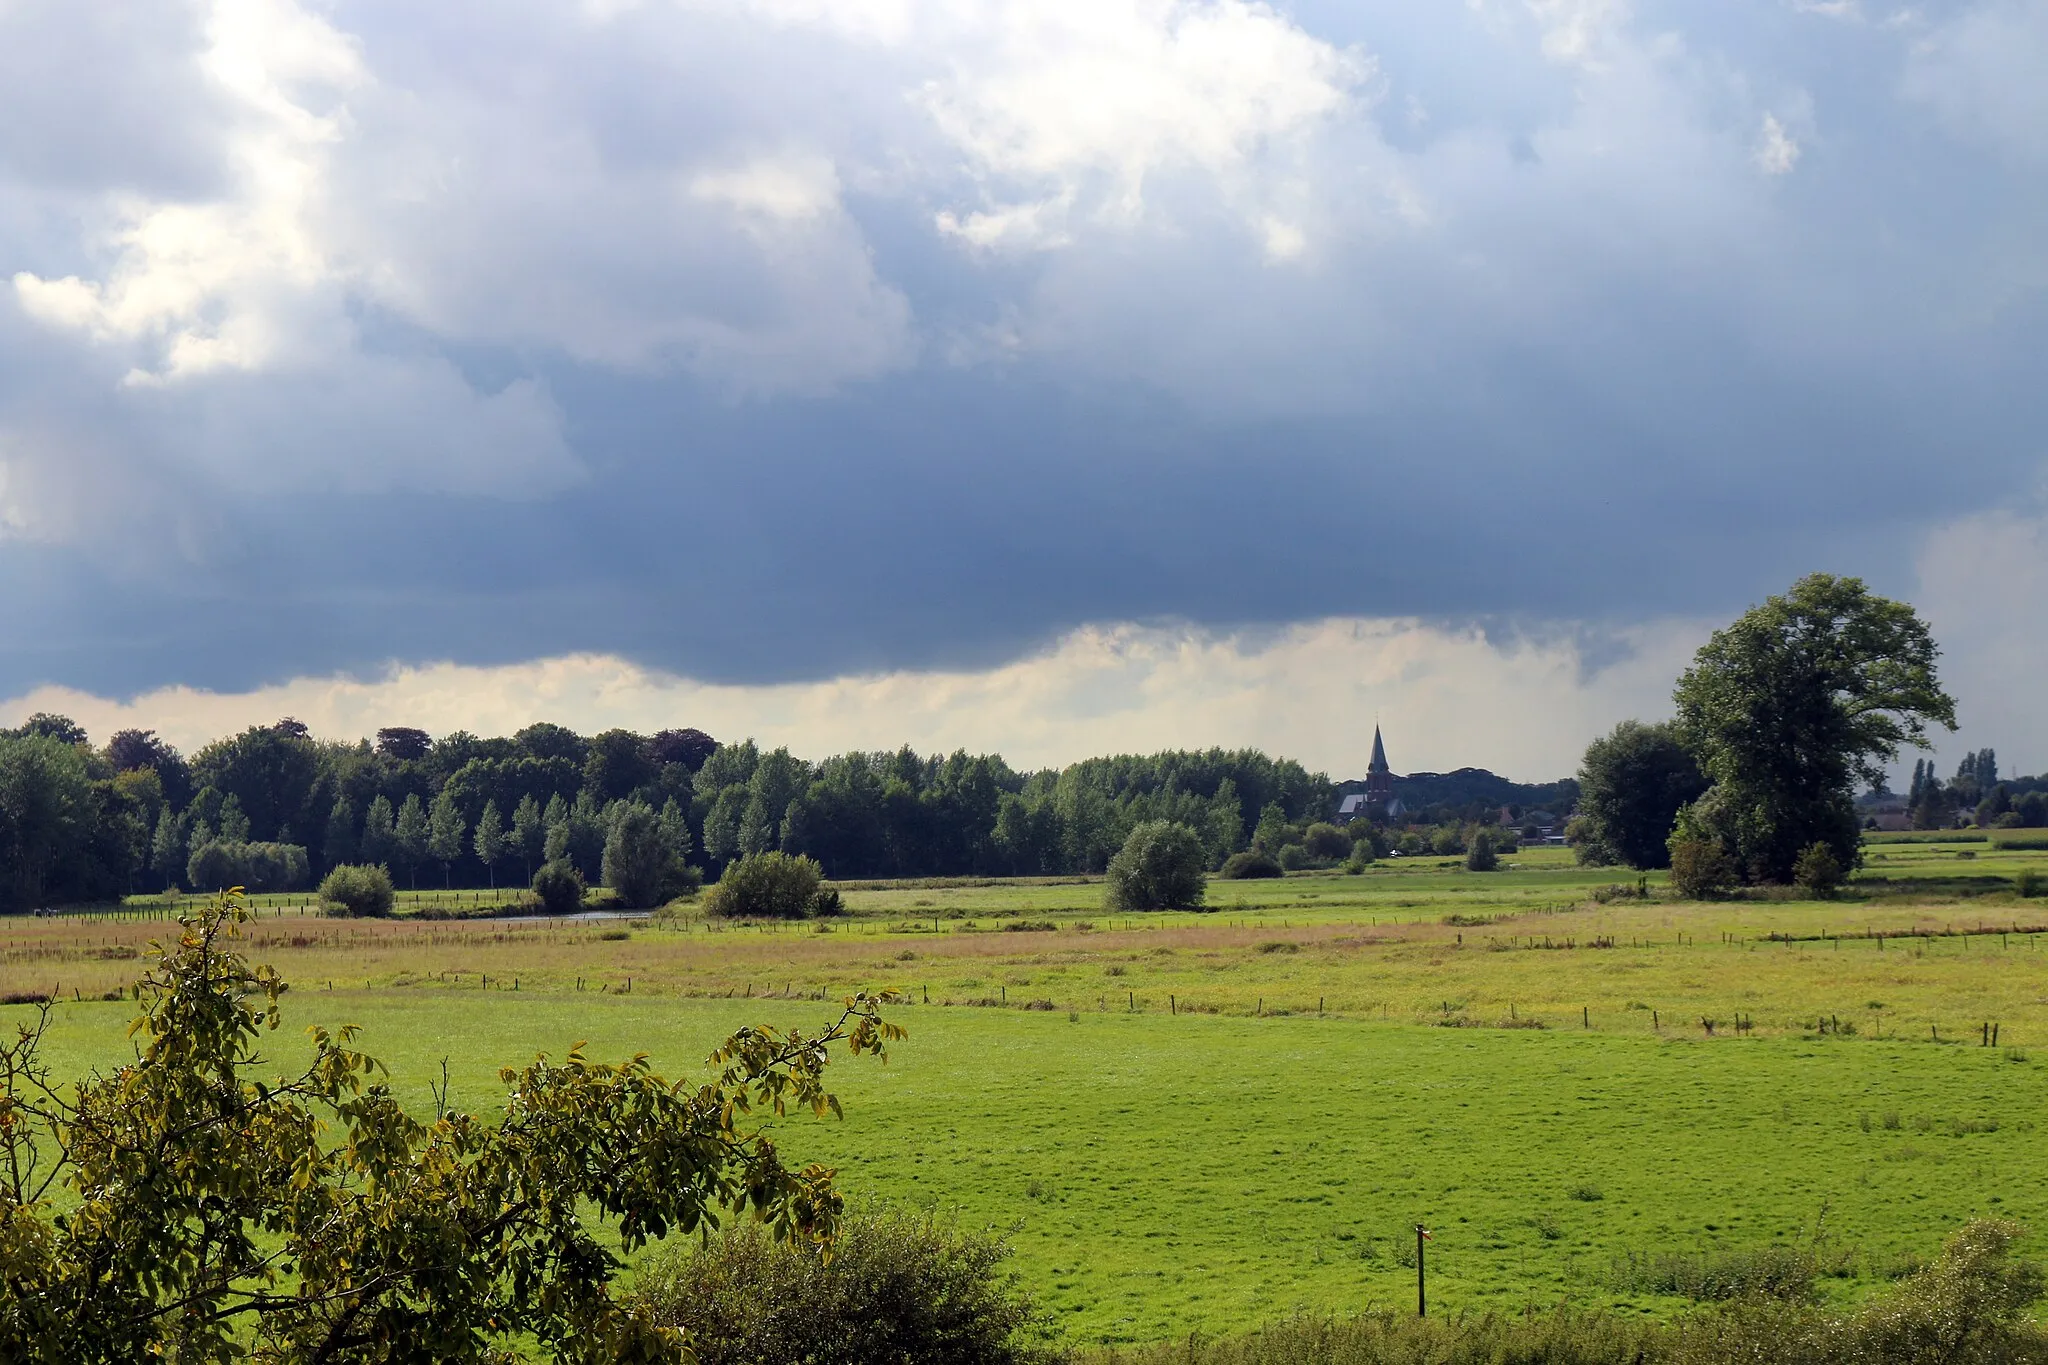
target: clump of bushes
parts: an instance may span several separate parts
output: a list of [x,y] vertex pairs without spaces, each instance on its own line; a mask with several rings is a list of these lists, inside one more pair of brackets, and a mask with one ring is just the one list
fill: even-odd
[[1050,1323],[1015,1277],[1002,1268],[1011,1249],[994,1233],[965,1230],[928,1214],[888,1209],[857,1212],[843,1221],[829,1261],[814,1248],[776,1242],[756,1224],[742,1221],[701,1249],[690,1243],[671,1246],[653,1257],[634,1290],[635,1303],[663,1326],[684,1330],[700,1365],[780,1365],[784,1362],[915,1362],[919,1365],[1050,1365],[1060,1358],[1050,1344]]
[[1466,870],[1474,872],[1489,872],[1497,870],[1499,863],[1492,833],[1483,829],[1475,833],[1467,846],[1464,865]]
[[1278,862],[1263,852],[1255,849],[1249,849],[1232,855],[1223,862],[1219,875],[1223,878],[1232,880],[1278,878],[1285,874]]
[[816,912],[823,873],[819,862],[809,857],[768,852],[744,856],[727,865],[719,881],[708,892],[705,904],[709,913],[730,918],[802,918]]
[[1795,884],[1815,899],[1831,899],[1845,879],[1843,866],[1830,845],[1821,841],[1815,841],[1804,848],[1795,860],[1793,880]]
[[1716,899],[1726,895],[1736,883],[1736,870],[1733,860],[1717,840],[1702,838],[1675,838],[1671,842],[1671,886],[1680,898],[1688,900]]
[[1354,841],[1343,828],[1328,822],[1311,823],[1304,831],[1301,842],[1307,853],[1314,859],[1327,863],[1348,859],[1353,854]]
[[186,866],[187,881],[195,887],[222,890],[238,886],[253,894],[301,890],[310,882],[310,865],[306,849],[301,845],[266,842],[211,840],[192,851]]
[[1813,1252],[1798,1248],[1774,1246],[1693,1253],[1630,1254],[1616,1264],[1612,1278],[1615,1287],[1628,1292],[1669,1295],[1701,1302],[1722,1302],[1739,1299],[1767,1298],[1799,1303],[1812,1298],[1820,1267]]
[[1119,852],[1108,862],[1105,904],[1112,910],[1188,909],[1201,906],[1205,896],[1207,855],[1196,833],[1184,824],[1162,820],[1143,822],[1134,827]]
[[578,913],[584,908],[586,886],[582,876],[568,859],[562,858],[547,862],[535,873],[530,886],[532,906],[537,912],[552,916],[563,916]]
[[1278,864],[1285,871],[1300,871],[1315,866],[1315,860],[1303,844],[1295,843],[1287,843],[1280,848],[1277,857]]
[[388,872],[381,865],[340,865],[331,870],[318,888],[318,895],[330,912],[356,917],[384,917],[391,913],[394,897],[394,889]]

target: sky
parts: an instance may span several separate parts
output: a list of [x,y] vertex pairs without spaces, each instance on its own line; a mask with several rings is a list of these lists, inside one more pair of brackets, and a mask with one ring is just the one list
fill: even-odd
[[1569,773],[1585,741],[1623,717],[1668,714],[1670,681],[1713,627],[1810,570],[1858,574],[1928,615],[1964,725],[1941,753],[1994,744],[2007,771],[2048,769],[2041,604],[2048,575],[2048,6],[2037,0],[1499,0],[1254,4],[1233,0],[453,0],[428,7],[388,0],[0,0],[0,721],[61,708],[96,732],[142,724],[186,745],[288,712],[333,735],[398,723],[493,733],[537,719],[754,735],[813,754],[910,742],[1054,764],[1109,750],[1254,743],[1348,776],[1384,723],[1397,770],[1480,765],[1533,781]]

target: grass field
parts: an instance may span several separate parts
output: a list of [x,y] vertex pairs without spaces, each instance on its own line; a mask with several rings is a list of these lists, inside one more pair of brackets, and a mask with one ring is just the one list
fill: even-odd
[[[668,1074],[689,1074],[725,1031],[742,1022],[817,1022],[819,993],[895,987],[910,1036],[887,1065],[840,1068],[845,1123],[792,1125],[790,1150],[839,1164],[850,1193],[931,1202],[1016,1228],[1020,1269],[1081,1342],[1240,1329],[1294,1308],[1404,1302],[1413,1222],[1431,1224],[1434,1297],[1447,1307],[1575,1301],[1677,1307],[1615,1283],[1614,1264],[1626,1255],[1802,1242],[1819,1226],[1853,1273],[1832,1292],[1859,1294],[1971,1215],[1999,1212],[2048,1229],[2048,1003],[2048,935],[2013,931],[2048,922],[2048,902],[2016,898],[2010,879],[2048,853],[1918,842],[1872,847],[1867,881],[1838,903],[1590,900],[1616,873],[1575,868],[1547,849],[1489,877],[1418,860],[1365,874],[1215,886],[1208,916],[1107,917],[1091,884],[914,885],[852,889],[854,915],[829,927],[328,921],[276,906],[249,929],[253,950],[291,980],[290,1024],[359,1022],[408,1100],[424,1107],[445,1055],[461,1102],[496,1104],[495,1069],[585,1039],[596,1057],[648,1051]],[[131,915],[0,922],[0,992],[62,990],[53,1060],[70,1072],[119,1058],[130,1005],[90,999],[133,978],[139,946],[165,926]],[[2001,1046],[1976,1045],[1995,1020]]]

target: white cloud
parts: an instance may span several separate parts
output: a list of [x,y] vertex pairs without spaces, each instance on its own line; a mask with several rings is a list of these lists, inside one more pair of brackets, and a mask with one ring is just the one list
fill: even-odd
[[1774,114],[1766,112],[1754,154],[1754,160],[1758,169],[1767,175],[1778,176],[1789,174],[1795,167],[1801,154],[1801,147],[1787,132]]
[[984,189],[981,208],[942,210],[938,224],[976,244],[1060,245],[1068,239],[1067,217],[1119,226],[1144,216],[1148,180],[1187,171],[1207,176],[1257,200],[1250,167],[1276,144],[1299,140],[1350,106],[1373,68],[1368,58],[1317,39],[1272,8],[1239,0],[1041,0],[994,8],[986,31],[952,49],[949,73],[926,82],[919,99]]
[[1187,747],[1254,745],[1348,777],[1365,769],[1375,715],[1384,724],[1396,763],[1408,771],[1482,765],[1523,780],[1547,780],[1573,772],[1585,743],[1622,717],[1667,715],[1670,682],[1704,633],[1696,624],[1669,621],[1625,633],[1619,660],[1594,669],[1575,641],[1446,629],[1411,621],[1337,619],[1301,625],[1260,640],[1193,630],[1110,626],[1074,631],[1046,653],[983,672],[897,673],[763,687],[717,686],[659,674],[611,657],[581,655],[499,667],[399,667],[374,680],[307,679],[231,696],[177,687],[120,703],[51,687],[0,705],[0,719],[51,709],[71,715],[98,738],[126,725],[153,728],[188,749],[212,737],[291,713],[323,736],[351,738],[394,723],[498,735],[543,718],[591,731],[617,725],[649,730],[688,723],[730,740],[748,735],[813,756],[908,742],[926,750],[998,750],[1017,765],[1058,765],[1096,754]]
[[1981,0],[1933,27],[1914,46],[1905,81],[1906,93],[1934,108],[1955,131],[2030,161],[2048,159],[2048,43],[2048,8],[2034,0]]

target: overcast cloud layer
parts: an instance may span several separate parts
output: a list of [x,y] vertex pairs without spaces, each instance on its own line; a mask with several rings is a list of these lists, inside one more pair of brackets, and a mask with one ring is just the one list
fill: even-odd
[[[231,691],[446,661],[479,690],[572,655],[743,690],[858,675],[982,678],[1149,621],[1147,639],[1245,640],[1244,629],[1415,630],[1456,642],[1475,618],[1522,623],[1496,639],[1601,637],[1628,651],[1736,610],[1813,567],[1867,574],[1884,591],[1944,593],[1966,716],[2011,717],[2006,747],[2048,736],[2001,663],[2026,652],[2048,566],[2038,500],[2048,426],[2048,8],[2033,0],[1932,4],[1575,0],[1267,5],[1151,0],[587,0],[582,4],[0,1],[0,697],[51,686],[122,698],[180,686]],[[1190,704],[1180,743],[1230,738],[1229,711]],[[893,740],[850,718],[835,747]],[[1575,663],[1593,696],[1611,646]]]

